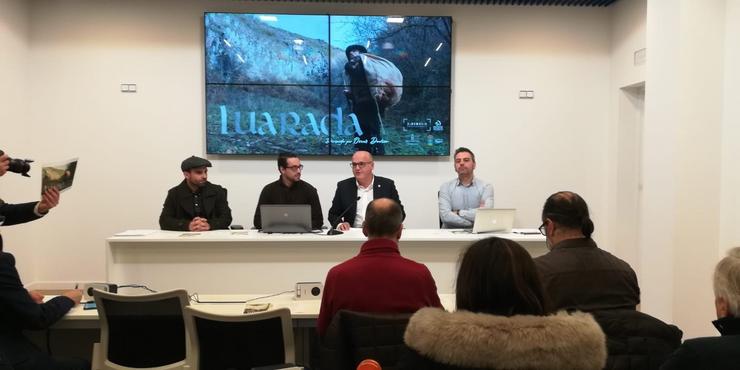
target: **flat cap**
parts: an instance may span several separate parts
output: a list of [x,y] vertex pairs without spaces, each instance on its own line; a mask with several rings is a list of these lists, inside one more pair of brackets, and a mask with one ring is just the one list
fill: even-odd
[[188,171],[194,168],[205,167],[212,167],[211,162],[203,158],[198,157],[192,156],[183,161],[181,165],[181,171]]

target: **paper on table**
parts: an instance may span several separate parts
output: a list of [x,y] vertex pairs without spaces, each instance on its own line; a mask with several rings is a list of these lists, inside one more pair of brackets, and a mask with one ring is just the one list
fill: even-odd
[[516,234],[527,235],[537,235],[541,234],[539,230],[540,229],[526,228],[523,228],[519,229],[512,229],[512,233]]
[[156,230],[136,229],[132,230],[126,230],[126,231],[115,234],[114,236],[144,236],[152,234],[157,231]]

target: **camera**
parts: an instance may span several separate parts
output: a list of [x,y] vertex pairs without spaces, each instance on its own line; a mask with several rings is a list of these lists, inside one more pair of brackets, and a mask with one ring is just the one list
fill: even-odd
[[[30,164],[34,160],[26,159],[17,159],[9,158],[9,166],[8,171],[20,174],[25,177],[31,177],[27,174],[30,170]],[[0,149],[0,157],[5,153]]]

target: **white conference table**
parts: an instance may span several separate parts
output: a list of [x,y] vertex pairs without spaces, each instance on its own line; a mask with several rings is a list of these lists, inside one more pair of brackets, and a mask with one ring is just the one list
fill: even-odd
[[[271,309],[290,308],[293,323],[296,358],[297,363],[308,364],[312,341],[315,337],[314,330],[320,309],[320,299],[304,300],[294,300],[292,292],[271,297],[249,294],[207,295],[199,295],[198,299],[201,303],[191,301],[190,307],[207,312],[225,315],[241,315],[245,306],[244,301],[248,300],[252,303],[272,303]],[[100,322],[97,310],[84,310],[82,305],[77,305],[52,327],[62,333],[68,333],[82,329],[100,329]],[[456,307],[454,294],[440,294],[440,300],[444,308],[449,311],[453,311]],[[98,342],[98,337],[94,336],[91,342],[75,343],[80,347],[91,347],[93,343]],[[139,290],[133,292],[127,289],[121,294],[142,294],[146,293]],[[80,340],[77,336],[72,335],[68,341]],[[43,343],[43,339],[39,339],[39,343]],[[216,301],[221,303],[208,303]],[[234,303],[222,303],[225,301]]]
[[[277,296],[257,299],[260,295],[235,294],[231,295],[199,295],[200,303],[191,301],[190,306],[201,311],[224,315],[241,315],[245,306],[245,301],[250,299],[249,303],[272,303],[270,309],[288,308],[291,312],[291,316],[294,321],[294,326],[315,326],[315,319],[319,316],[320,306],[320,299],[302,300],[295,300],[292,294],[284,294]],[[77,305],[54,326],[58,329],[69,328],[99,328],[99,318],[97,309],[84,310],[82,305]],[[451,311],[455,310],[455,294],[440,294],[440,301],[446,310]],[[302,320],[305,324],[297,324]]]
[[[150,230],[131,230],[106,239],[106,281],[118,284],[141,284],[158,291],[184,288],[191,294],[269,294],[295,289],[295,282],[323,282],[327,271],[333,266],[357,254],[361,245],[366,239],[360,229],[353,229],[341,235],[331,236],[320,234],[265,234],[255,230],[230,231],[224,230],[196,233]],[[471,234],[455,230],[433,229],[405,229],[400,240],[400,251],[403,256],[424,264],[430,269],[440,294],[453,293],[457,262],[461,252],[474,241],[493,236],[515,240],[524,246],[533,257],[546,253],[545,238],[541,235],[525,235],[514,233]]]

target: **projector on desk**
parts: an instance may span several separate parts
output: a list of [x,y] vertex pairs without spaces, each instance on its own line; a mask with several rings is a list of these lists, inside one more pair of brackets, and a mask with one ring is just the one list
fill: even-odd
[[301,300],[320,299],[322,295],[323,291],[323,284],[320,282],[296,282],[295,297],[296,300]]
[[107,292],[113,293],[117,293],[118,286],[112,283],[94,282],[87,282],[89,283],[84,283],[80,285],[83,293],[83,302],[94,301],[93,295],[94,289],[96,289]]

